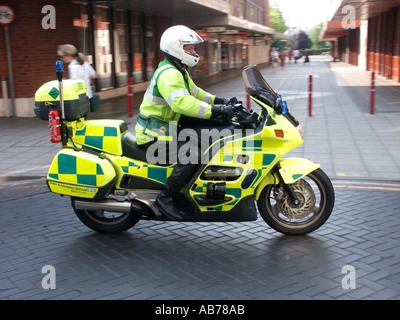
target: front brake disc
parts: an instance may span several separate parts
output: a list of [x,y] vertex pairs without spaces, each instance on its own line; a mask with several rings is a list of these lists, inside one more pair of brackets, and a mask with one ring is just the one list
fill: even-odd
[[298,204],[295,204],[293,200],[290,198],[286,192],[285,193],[281,200],[277,200],[277,205],[280,212],[284,214],[287,218],[292,219],[301,219],[307,216],[314,211],[315,205],[315,195],[313,190],[309,183],[303,180],[300,180],[291,185],[291,186],[299,202]]

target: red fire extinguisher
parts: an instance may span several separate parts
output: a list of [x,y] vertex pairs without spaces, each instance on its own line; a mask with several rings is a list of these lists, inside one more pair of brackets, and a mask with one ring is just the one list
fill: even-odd
[[50,110],[48,113],[49,122],[50,134],[50,139],[52,143],[57,143],[61,142],[61,126],[59,112],[56,110]]

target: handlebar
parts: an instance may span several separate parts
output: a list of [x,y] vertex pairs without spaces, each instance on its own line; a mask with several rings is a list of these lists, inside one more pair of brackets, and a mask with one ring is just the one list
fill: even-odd
[[[255,129],[259,125],[260,121],[258,114],[252,110],[247,109],[243,106],[242,101],[238,101],[236,97],[232,97],[226,105],[232,107],[234,111],[234,116],[241,127],[245,129]],[[299,125],[299,123],[289,112],[286,101],[282,99],[281,95],[277,93],[277,97],[273,108],[278,115],[282,115],[288,119],[295,127]],[[230,119],[225,119],[223,122],[227,124],[230,122]]]
[[[243,105],[241,101],[238,101],[235,97],[235,104],[231,106],[234,108],[234,116],[236,117],[237,121],[242,128],[249,129],[251,128],[254,129],[260,124],[260,120],[259,115],[252,110],[246,109]],[[292,123],[296,127],[300,124],[295,118],[289,111],[286,102],[279,96],[276,101],[275,105],[273,109],[277,114],[282,115]]]
[[[236,105],[238,102],[237,98],[236,97],[232,97],[232,99],[231,97],[228,103],[226,103],[227,106],[231,105],[232,106]],[[239,103],[241,103],[240,101]]]
[[234,113],[239,124],[239,125],[245,129],[255,129],[259,124],[259,118],[257,113],[256,113],[252,110],[246,109],[243,105],[241,101],[236,101],[235,105],[233,105]]

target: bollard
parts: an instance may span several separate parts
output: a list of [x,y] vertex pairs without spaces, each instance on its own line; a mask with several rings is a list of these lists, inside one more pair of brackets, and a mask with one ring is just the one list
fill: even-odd
[[312,115],[312,75],[309,75],[309,87],[308,104],[308,116],[311,117]]
[[371,80],[370,97],[370,114],[374,114],[375,96],[375,74],[374,70],[371,74]]
[[11,117],[11,113],[8,99],[8,88],[6,78],[6,76],[2,76],[1,79],[2,95],[3,97],[5,114],[7,118]]
[[133,79],[132,77],[128,77],[128,95],[127,93],[128,99],[128,117],[131,118],[133,117],[133,94],[134,96],[133,89]]

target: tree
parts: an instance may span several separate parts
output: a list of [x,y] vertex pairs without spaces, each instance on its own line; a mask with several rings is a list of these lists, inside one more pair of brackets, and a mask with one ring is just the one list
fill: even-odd
[[323,22],[320,22],[320,23],[313,27],[309,32],[309,37],[312,43],[312,45],[311,49],[322,50],[329,50],[330,46],[330,43],[325,41],[319,41],[319,37],[321,33],[323,26]]
[[[270,6],[269,11],[270,23],[270,27],[272,28],[279,33],[283,34],[288,28],[289,27],[285,24],[285,20],[283,17],[282,13],[279,8],[279,7]],[[280,48],[284,47],[287,41],[285,40],[274,40],[271,44],[272,47],[278,47]]]
[[299,31],[292,35],[289,40],[289,44],[293,47],[291,48],[296,48],[302,50],[311,48],[311,41],[308,36],[304,31],[300,30]]
[[298,46],[300,50],[305,49],[309,49],[311,46],[311,41],[308,36],[304,31],[300,31],[298,34]]
[[281,11],[280,11],[279,7],[270,6],[269,11],[270,23],[270,27],[277,31],[278,32],[283,34],[288,28],[285,22],[286,22]]

